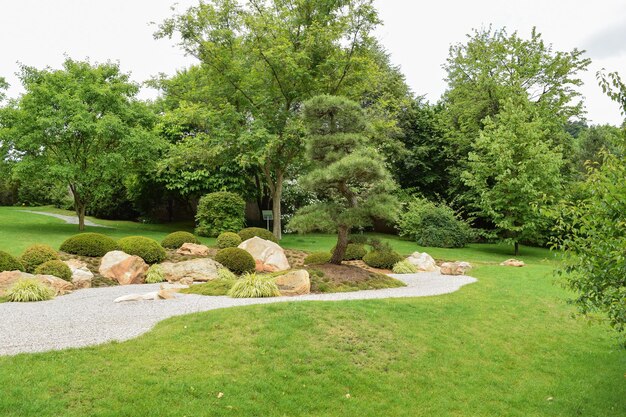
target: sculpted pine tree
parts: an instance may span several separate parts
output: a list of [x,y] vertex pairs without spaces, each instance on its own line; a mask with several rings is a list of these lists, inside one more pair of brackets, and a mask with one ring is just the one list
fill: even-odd
[[336,231],[338,235],[336,248],[330,262],[339,265],[343,259],[351,230],[356,227],[370,226],[373,218],[393,220],[399,204],[392,194],[395,184],[384,164],[383,158],[375,149],[369,146],[366,134],[366,124],[362,110],[357,103],[341,97],[322,95],[314,98],[304,103],[303,118],[308,129],[307,146],[307,155],[316,165],[312,171],[301,179],[303,187],[315,193],[320,202],[299,210],[290,223],[290,228],[299,232],[318,231]]

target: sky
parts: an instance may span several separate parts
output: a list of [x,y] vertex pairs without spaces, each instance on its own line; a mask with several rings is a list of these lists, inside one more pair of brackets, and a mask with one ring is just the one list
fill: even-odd
[[[595,73],[599,70],[617,71],[626,77],[626,0],[524,0],[514,1],[492,0],[440,0],[433,2],[409,0],[375,0],[383,24],[375,33],[390,54],[392,62],[400,67],[413,91],[435,103],[446,89],[442,65],[446,60],[450,44],[466,42],[466,36],[473,28],[506,26],[509,32],[517,31],[524,37],[528,37],[534,25],[546,41],[553,44],[555,50],[585,49],[593,62],[589,70],[581,76],[585,84],[580,90],[585,98],[588,121],[598,124],[621,124],[623,119],[617,105],[604,96],[597,84]],[[130,72],[133,79],[140,82],[160,73],[170,74],[195,63],[195,59],[185,56],[171,39],[154,40],[152,36],[157,27],[150,22],[159,22],[172,15],[172,6],[181,11],[196,4],[197,0],[111,0],[0,0],[0,73],[11,85],[7,95],[14,98],[22,92],[16,73],[20,63],[30,66],[60,68],[65,56],[75,59],[89,58],[92,62],[118,61],[124,72]],[[154,98],[157,92],[146,89],[140,95],[144,98]]]

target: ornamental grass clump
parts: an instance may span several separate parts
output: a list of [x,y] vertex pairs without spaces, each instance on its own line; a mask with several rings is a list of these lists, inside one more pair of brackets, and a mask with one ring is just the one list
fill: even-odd
[[254,273],[246,274],[234,283],[228,293],[229,296],[233,298],[260,298],[280,296],[280,293],[275,283]]
[[53,261],[48,261],[38,266],[35,270],[35,274],[40,275],[51,275],[62,279],[66,281],[72,281],[72,272],[67,264],[60,260],[51,260]]
[[165,281],[165,277],[163,269],[160,264],[151,265],[146,274],[145,282],[148,283],[159,283]]
[[409,262],[408,260],[403,260],[398,262],[393,266],[392,271],[397,274],[402,274],[417,273],[418,271],[417,267]]
[[23,279],[16,282],[7,292],[7,300],[14,302],[30,302],[43,301],[52,299],[54,295],[54,291],[46,285],[35,279]]

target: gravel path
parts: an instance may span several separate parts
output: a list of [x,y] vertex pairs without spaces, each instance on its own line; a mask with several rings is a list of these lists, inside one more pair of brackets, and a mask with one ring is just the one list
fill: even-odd
[[[20,211],[29,213],[36,214],[44,215],[57,218],[63,220],[69,224],[78,224],[79,222],[77,216],[64,215],[60,214],[46,212],[38,211],[24,210],[20,210]],[[94,227],[111,228],[105,225],[97,224],[89,220],[85,219],[85,225]]]
[[405,282],[407,287],[331,294],[313,294],[302,296],[253,299],[234,299],[224,296],[212,297],[189,294],[179,294],[175,299],[167,300],[113,303],[113,300],[120,296],[135,293],[144,293],[157,290],[160,284],[148,284],[85,289],[48,301],[33,303],[0,303],[0,355],[10,355],[26,352],[36,352],[94,345],[116,340],[121,341],[136,337],[150,330],[157,322],[173,316],[230,307],[281,302],[357,300],[428,296],[450,293],[469,283],[477,282],[475,278],[464,276],[443,276],[438,273],[391,275]]

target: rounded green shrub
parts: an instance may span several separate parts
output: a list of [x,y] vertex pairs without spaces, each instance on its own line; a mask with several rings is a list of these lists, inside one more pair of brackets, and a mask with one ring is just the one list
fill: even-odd
[[332,255],[331,253],[327,252],[313,252],[305,257],[303,262],[306,265],[325,264],[330,262]]
[[374,268],[387,269],[392,269],[395,264],[403,259],[400,255],[395,252],[387,251],[389,252],[372,251],[367,254],[363,257],[363,261],[369,266]]
[[54,292],[52,289],[36,279],[22,279],[18,281],[8,290],[7,295],[8,300],[14,302],[27,302],[44,301],[53,298]]
[[170,249],[177,249],[181,247],[185,243],[200,244],[200,241],[191,233],[183,231],[179,231],[168,234],[162,241],[161,244],[162,247]]
[[221,233],[227,231],[238,230],[243,227],[245,219],[245,202],[239,195],[229,192],[214,192],[206,195],[201,198],[198,204],[196,216],[196,233],[201,236],[217,237]]
[[237,233],[229,232],[222,232],[217,238],[217,247],[221,249],[232,247],[237,247],[242,241],[241,237]]
[[38,266],[48,261],[60,259],[57,251],[48,245],[40,244],[36,244],[27,248],[20,258],[20,261],[23,265],[26,272],[33,273]]
[[256,264],[254,259],[251,254],[244,250],[239,248],[227,248],[219,250],[214,259],[235,274],[240,275],[245,273],[254,271]]
[[115,250],[119,247],[113,238],[99,233],[81,233],[66,239],[61,245],[60,250],[64,252],[76,255],[94,257],[101,257],[111,251]]
[[146,277],[145,282],[148,283],[159,283],[165,281],[165,277],[164,274],[163,269],[160,264],[151,265],[146,274]]
[[120,239],[118,243],[120,249],[126,253],[132,255],[140,256],[146,263],[151,264],[157,263],[163,261],[166,256],[166,252],[156,240],[141,236],[131,236]]
[[245,275],[234,283],[228,293],[229,296],[233,298],[259,298],[281,296],[278,288],[274,282],[270,280],[253,273]]
[[35,270],[35,274],[42,275],[52,275],[56,277],[60,278],[66,281],[72,281],[72,272],[67,264],[60,260],[51,260],[53,261],[48,261],[38,266]]
[[273,235],[273,233],[265,229],[256,227],[249,227],[251,228],[246,228],[239,231],[238,234],[243,242],[255,236],[263,239],[272,241],[273,242],[278,243],[278,239]]
[[[343,258],[344,261],[356,260],[360,260],[367,254],[367,250],[363,244],[349,243],[346,248]],[[334,253],[336,247],[332,248],[331,253]]]
[[0,272],[7,271],[11,271],[18,270],[23,272],[24,268],[23,264],[17,259],[11,255],[4,251],[0,251]]
[[400,274],[406,274],[419,272],[416,266],[412,264],[407,260],[403,260],[398,262],[394,265],[392,269],[393,273]]

